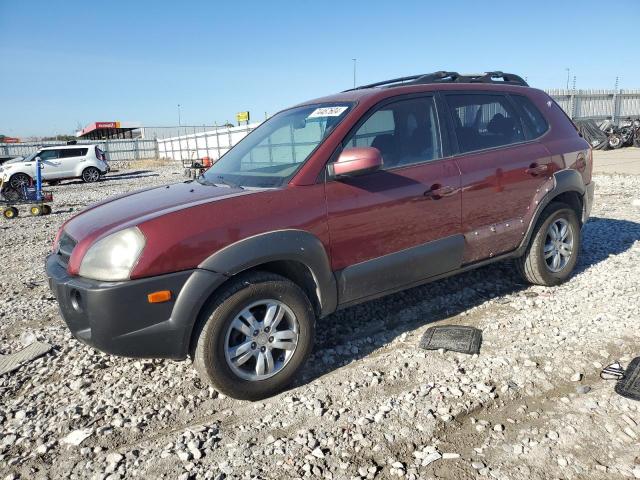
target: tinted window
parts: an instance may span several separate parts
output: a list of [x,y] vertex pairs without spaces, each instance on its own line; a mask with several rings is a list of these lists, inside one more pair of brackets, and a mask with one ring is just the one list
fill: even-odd
[[88,148],[76,148],[72,149],[65,149],[60,151],[61,153],[61,158],[66,158],[73,157],[84,156],[88,153]]
[[522,110],[524,123],[529,132],[531,138],[537,138],[546,132],[548,128],[548,123],[542,114],[528,98],[520,95],[512,95],[513,99]]
[[502,146],[524,141],[524,136],[520,119],[513,110],[506,97],[501,95],[485,94],[471,94],[457,95],[446,95],[446,99],[451,111],[454,123],[456,135],[461,153]]
[[442,157],[440,137],[434,100],[430,97],[424,97],[399,101],[385,105],[375,112],[343,143],[344,147],[369,146],[379,149],[383,157],[385,168],[390,168],[433,160]]
[[59,150],[42,150],[38,155],[42,161],[48,160],[55,159],[59,158]]

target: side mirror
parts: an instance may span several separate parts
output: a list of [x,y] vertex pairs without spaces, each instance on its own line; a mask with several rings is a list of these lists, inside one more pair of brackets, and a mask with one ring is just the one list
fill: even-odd
[[343,150],[336,162],[329,164],[328,169],[329,175],[333,178],[348,177],[352,177],[375,171],[379,169],[383,166],[383,159],[381,153],[377,148],[371,147],[351,147]]

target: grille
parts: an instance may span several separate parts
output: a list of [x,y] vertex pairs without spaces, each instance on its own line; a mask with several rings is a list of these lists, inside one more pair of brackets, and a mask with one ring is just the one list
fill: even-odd
[[68,264],[71,255],[77,243],[74,239],[65,232],[64,231],[59,240],[58,246],[58,250],[57,254],[59,263],[66,267]]

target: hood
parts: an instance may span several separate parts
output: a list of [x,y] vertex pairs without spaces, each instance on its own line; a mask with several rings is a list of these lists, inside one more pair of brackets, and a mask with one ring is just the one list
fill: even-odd
[[90,206],[68,221],[64,226],[65,231],[79,243],[91,236],[91,242],[103,234],[129,227],[174,211],[183,209],[209,202],[252,193],[263,189],[244,189],[219,186],[203,185],[194,181],[151,188],[112,198],[94,205]]

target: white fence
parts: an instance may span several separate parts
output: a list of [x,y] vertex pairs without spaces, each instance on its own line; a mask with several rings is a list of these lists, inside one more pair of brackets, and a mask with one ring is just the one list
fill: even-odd
[[[141,129],[143,138],[127,140],[105,140],[98,142],[106,152],[109,161],[128,161],[142,159],[154,159],[163,158],[186,162],[192,160],[207,157],[215,161],[223,155],[256,127],[260,124],[254,123],[244,126],[227,128],[214,126],[176,127],[146,127]],[[640,90],[576,90],[552,89],[547,91],[572,119],[593,119],[598,120],[611,119],[615,122],[627,117],[640,117]],[[36,143],[4,144],[0,142],[0,157],[17,156],[25,156],[44,145],[62,145],[66,142],[40,142]],[[78,144],[97,143],[94,141],[79,141]]]
[[611,119],[615,123],[627,117],[640,117],[640,90],[576,90],[552,89],[546,91],[563,109],[572,119],[593,119],[598,120]]
[[217,160],[249,133],[259,125],[259,122],[247,125],[228,128],[219,128],[214,130],[161,139],[157,139],[158,147],[158,154],[161,158],[165,158],[183,161],[188,161],[208,157],[213,160]]

